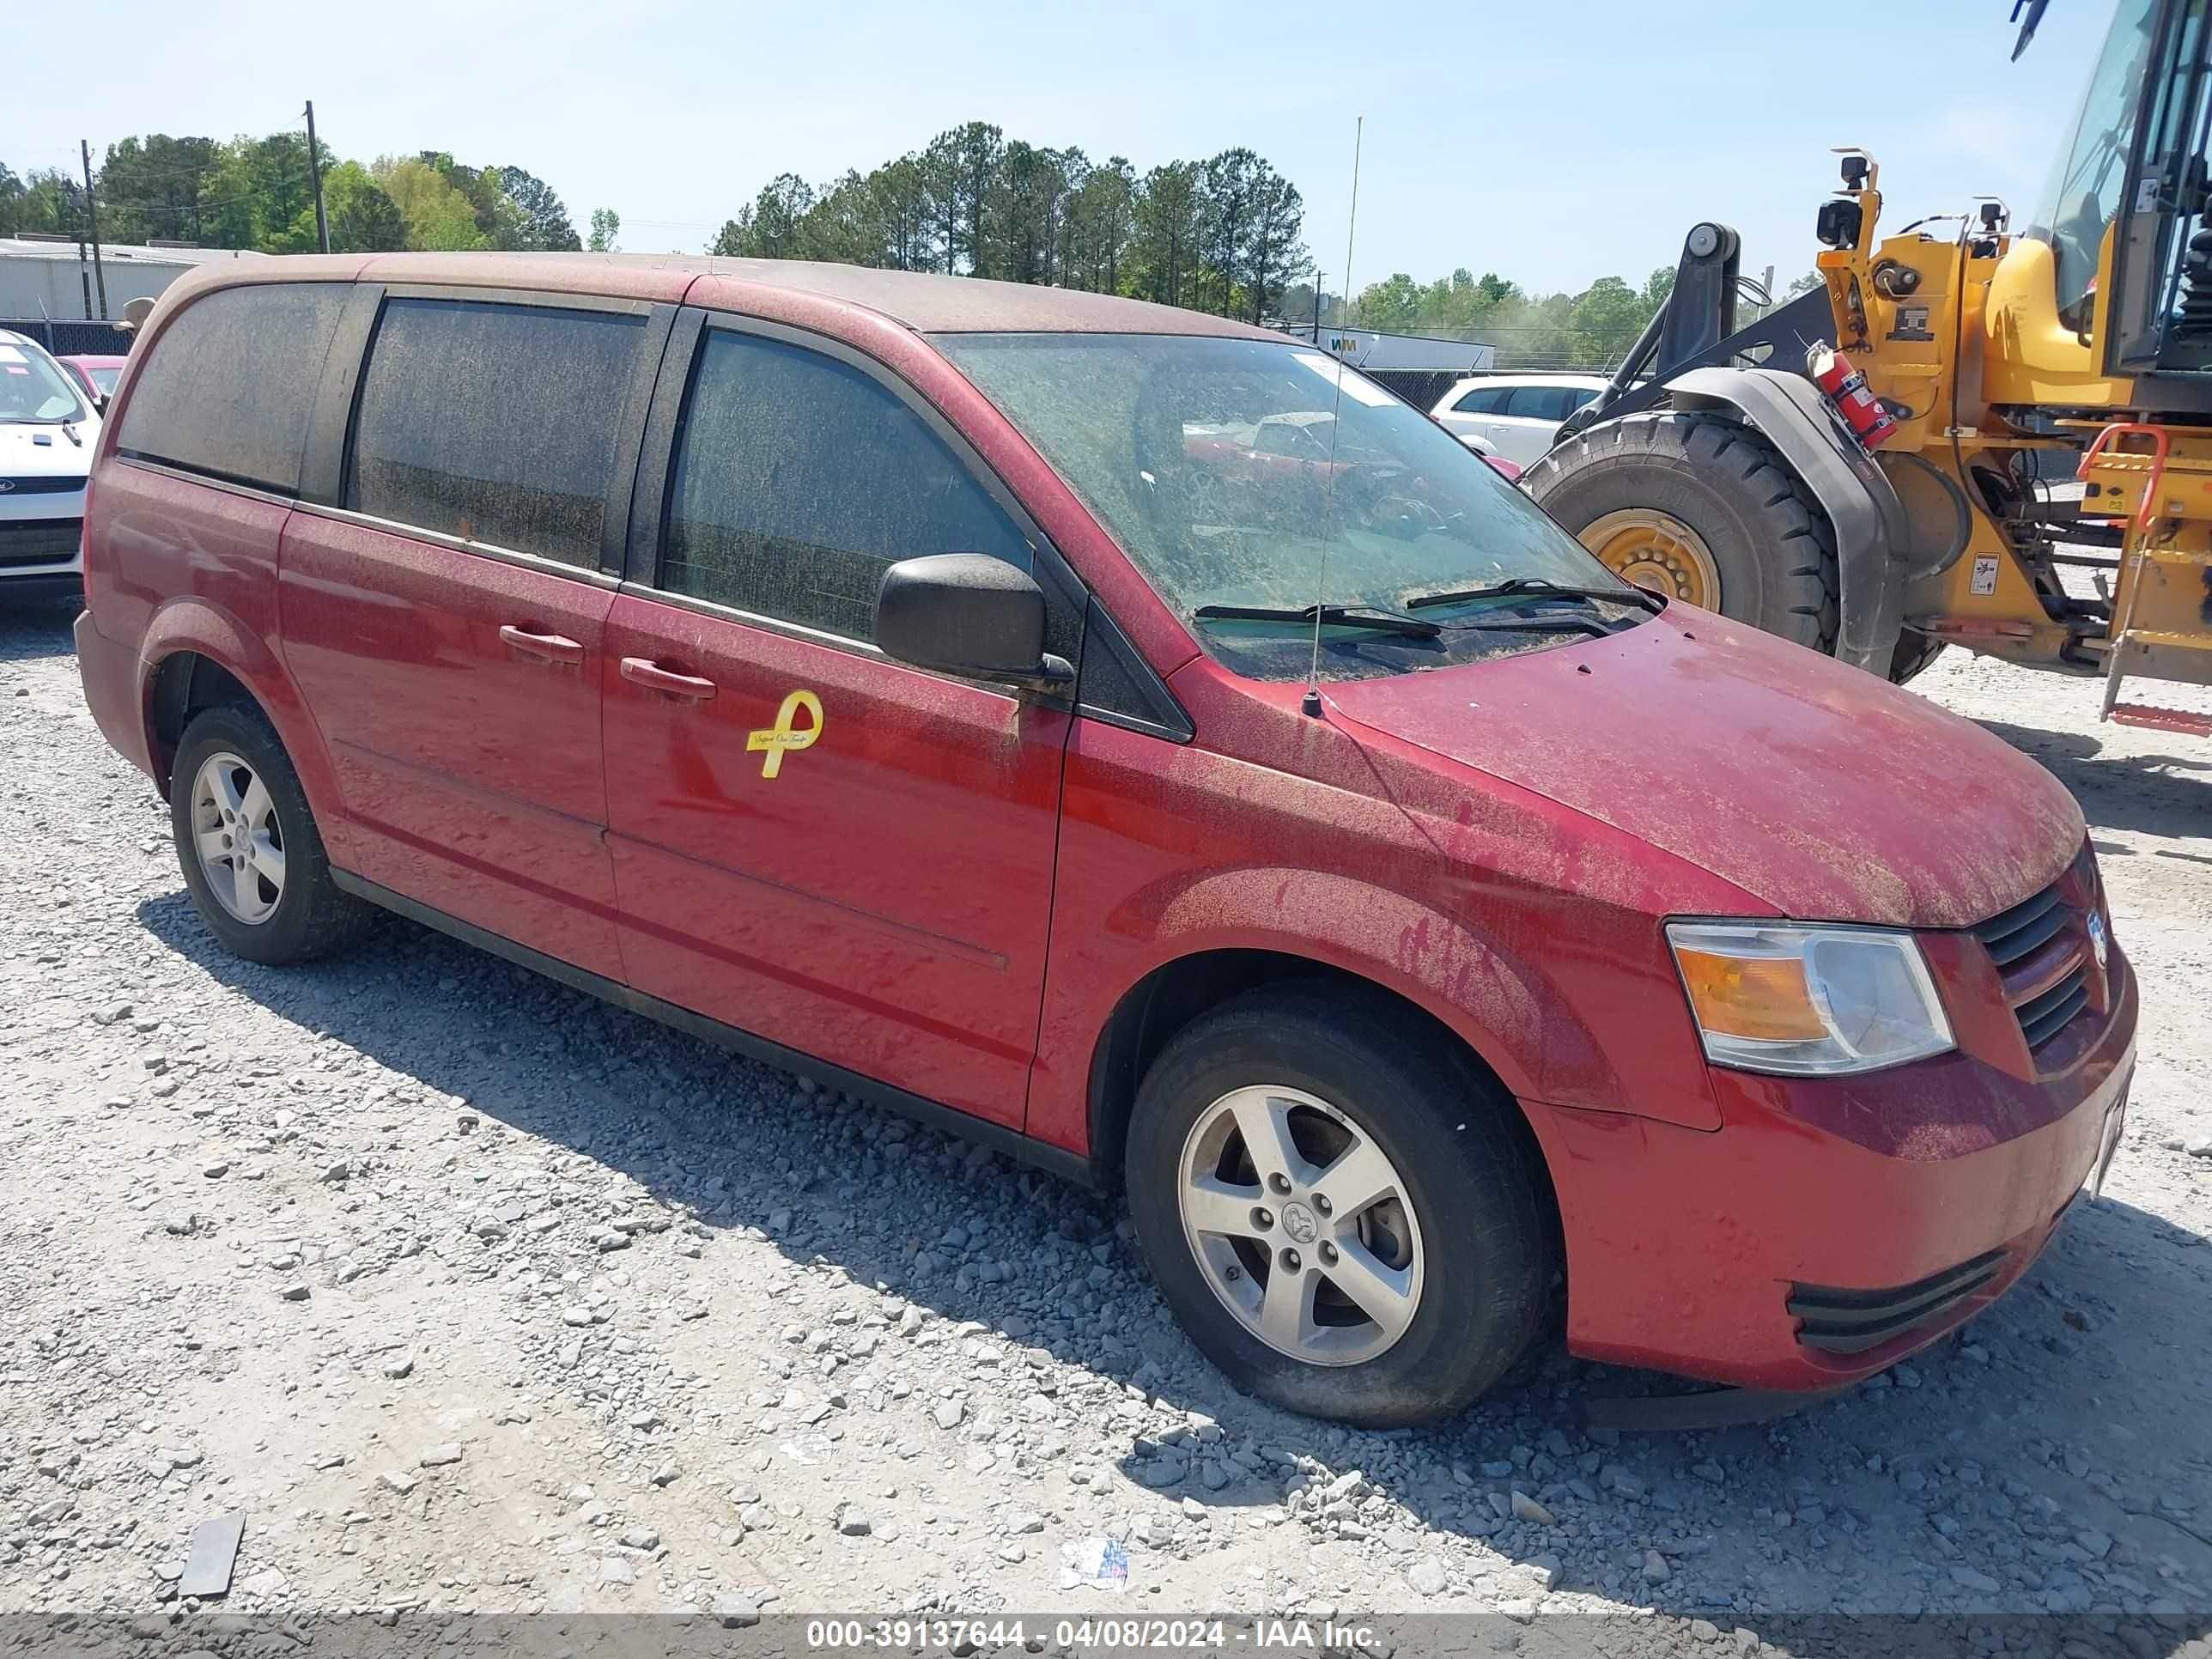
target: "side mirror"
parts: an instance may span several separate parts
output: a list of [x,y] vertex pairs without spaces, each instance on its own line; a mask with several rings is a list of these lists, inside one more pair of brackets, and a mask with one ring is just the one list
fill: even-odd
[[1030,575],[1000,559],[981,554],[946,554],[908,559],[890,565],[882,577],[876,604],[875,642],[886,655],[897,661],[965,678],[1012,683],[1038,690],[1072,685],[1075,671],[1065,659],[1044,653],[1046,603],[1042,591]]

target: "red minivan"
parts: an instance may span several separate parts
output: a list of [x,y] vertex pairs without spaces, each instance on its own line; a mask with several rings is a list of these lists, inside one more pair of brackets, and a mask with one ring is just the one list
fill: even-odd
[[270,260],[179,283],[143,331],[100,443],[85,526],[84,690],[106,738],[165,792],[191,896],[224,946],[266,963],[326,954],[389,908],[630,1007],[1125,1194],[1158,1286],[1199,1345],[1242,1388],[1294,1409],[1381,1425],[1435,1419],[1480,1395],[1560,1311],[1574,1352],[1761,1389],[1822,1390],[1871,1373],[1969,1317],[2018,1279],[2118,1139],[2137,1010],[2076,805],[2047,774],[1994,738],[1869,675],[1622,583],[1424,414],[1297,340],[1176,308],[966,278],[761,261],[399,254]]

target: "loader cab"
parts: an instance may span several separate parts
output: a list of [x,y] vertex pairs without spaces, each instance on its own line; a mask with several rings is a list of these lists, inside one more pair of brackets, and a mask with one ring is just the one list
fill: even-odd
[[[2212,119],[2212,73],[2208,73],[2208,33],[2212,33],[2212,0],[2122,0],[2091,87],[2070,160],[2082,172],[2119,173],[2116,198],[2104,214],[2111,232],[2111,296],[2103,325],[2107,372],[2203,377],[2212,372],[2212,225],[2207,222],[2206,124]],[[2117,103],[2121,118],[2099,134],[2089,131],[2100,99]],[[2095,199],[2101,209],[2112,187],[2101,186]],[[2152,393],[2146,406],[2162,406],[2165,400]]]
[[2078,112],[2030,225],[2015,245],[2021,264],[2035,265],[2059,327],[2092,353],[2093,372],[2114,380],[2133,377],[2139,383],[2111,401],[2149,409],[2212,409],[2212,225],[2207,222],[2206,126],[2212,118],[2212,73],[2208,73],[2208,37],[2212,35],[2212,0],[2119,0],[2106,40],[2091,71]]

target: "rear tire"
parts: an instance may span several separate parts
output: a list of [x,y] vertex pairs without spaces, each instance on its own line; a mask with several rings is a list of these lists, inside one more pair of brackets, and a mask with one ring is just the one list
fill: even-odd
[[1887,677],[1892,684],[1901,685],[1916,677],[1942,653],[1945,647],[1945,641],[1906,629],[1900,635],[1893,653]]
[[1831,528],[1815,499],[1770,442],[1741,422],[1705,413],[1655,412],[1599,423],[1559,446],[1526,471],[1522,483],[1550,515],[1613,568],[1672,598],[1696,604],[1827,655],[1834,653],[1839,622],[1838,562]]
[[[1293,1411],[1380,1429],[1431,1421],[1457,1413],[1506,1373],[1544,1328],[1561,1265],[1556,1218],[1540,1158],[1512,1100],[1449,1041],[1413,1016],[1352,990],[1319,985],[1267,987],[1231,999],[1176,1036],[1145,1077],[1127,1135],[1127,1184],[1134,1231],[1164,1296],[1195,1344],[1241,1390]],[[1272,1291],[1303,1290],[1304,1307],[1285,1322],[1269,1317]],[[1281,1125],[1293,1146],[1280,1159],[1251,1146]],[[1290,1173],[1271,1186],[1270,1167]]]
[[337,888],[301,784],[274,729],[257,708],[228,705],[204,709],[190,720],[178,746],[169,786],[173,833],[186,886],[201,919],[224,948],[240,957],[270,965],[289,965],[331,955],[354,943],[376,913],[372,907]]

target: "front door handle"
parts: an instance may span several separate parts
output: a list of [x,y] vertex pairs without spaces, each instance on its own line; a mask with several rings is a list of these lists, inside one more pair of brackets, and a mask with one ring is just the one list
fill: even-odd
[[713,700],[718,689],[711,679],[671,672],[649,659],[626,656],[620,660],[619,672],[623,678],[653,690],[696,701]]
[[532,632],[507,623],[498,629],[500,640],[517,654],[544,661],[562,663],[581,663],[585,649],[579,641],[557,635]]

